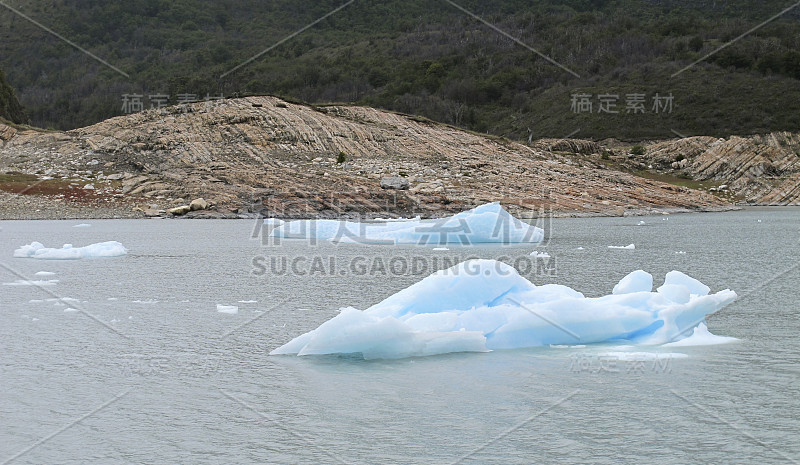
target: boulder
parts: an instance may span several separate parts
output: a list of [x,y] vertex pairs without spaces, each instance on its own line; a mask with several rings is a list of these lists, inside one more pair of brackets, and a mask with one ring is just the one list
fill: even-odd
[[189,206],[191,211],[204,210],[208,208],[209,206],[208,202],[202,198],[198,198],[191,201]]
[[380,187],[384,189],[391,189],[404,190],[409,188],[409,182],[406,178],[400,177],[383,177],[380,181]]
[[191,211],[191,207],[188,205],[183,205],[181,206],[169,209],[168,212],[169,213],[173,215],[178,216],[183,215]]

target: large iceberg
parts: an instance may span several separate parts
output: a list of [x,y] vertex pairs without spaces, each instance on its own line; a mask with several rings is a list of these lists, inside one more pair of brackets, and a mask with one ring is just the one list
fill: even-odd
[[108,242],[97,243],[82,247],[75,248],[70,244],[65,244],[60,248],[48,248],[39,242],[35,242],[22,246],[14,251],[13,257],[55,260],[64,260],[88,258],[113,257],[122,256],[127,254],[127,249],[120,243],[116,241],[106,241]]
[[566,344],[581,344],[611,341],[655,345],[676,341],[692,335],[694,329],[705,323],[705,317],[735,300],[736,293],[728,289],[709,295],[709,287],[678,271],[669,272],[664,285],[652,292],[652,276],[641,270],[635,271],[621,280],[612,294],[591,299],[566,286],[551,284],[537,286],[518,274],[513,267],[495,260],[470,260],[434,274],[363,311],[351,307],[343,308],[337,316],[271,352],[272,355],[359,354],[366,359],[423,356],[463,351],[480,352],[492,350]]
[[288,222],[280,225],[271,231],[270,236],[277,238],[317,239],[347,242],[426,245],[455,243],[459,244],[496,243],[537,243],[543,241],[544,233],[542,229],[523,222],[508,213],[500,204],[495,202],[483,205],[447,218],[432,220],[422,220],[418,218],[409,220],[385,222],[354,222],[334,220],[301,220]]

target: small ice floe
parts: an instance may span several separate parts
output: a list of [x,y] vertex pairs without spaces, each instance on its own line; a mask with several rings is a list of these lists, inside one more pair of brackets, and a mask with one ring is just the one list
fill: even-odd
[[255,300],[241,300],[237,302],[240,303],[256,303],[259,301]]
[[115,301],[119,300],[118,298],[114,297],[110,297],[106,299],[109,301]]
[[120,243],[116,241],[106,241],[108,242],[97,243],[82,247],[75,248],[70,244],[64,244],[61,249],[55,248],[48,248],[38,242],[33,242],[30,244],[22,246],[14,251],[13,256],[17,258],[27,258],[57,260],[67,260],[89,258],[112,257],[123,256],[127,254],[127,249]]
[[51,276],[56,274],[57,273],[46,271],[40,271],[33,274],[36,276]]
[[54,285],[60,281],[54,279],[52,280],[17,280],[13,282],[5,282],[1,284],[11,286],[49,286]]
[[546,252],[542,252],[534,251],[529,254],[529,255],[536,258],[550,258],[550,255]]
[[218,304],[216,306],[217,312],[221,313],[232,314],[237,314],[238,312],[238,307],[236,306],[230,306]]
[[152,300],[137,300],[131,301],[131,303],[148,304],[154,304],[159,302],[158,300],[154,300],[150,299]]
[[687,253],[684,251],[676,251],[675,254],[677,254],[682,255]]
[[436,247],[431,250],[435,251],[446,251],[450,250],[446,247]]
[[635,245],[634,244],[630,244],[626,246],[614,246],[612,245],[607,247],[610,249],[618,249],[633,250],[635,249]]
[[506,211],[498,202],[483,205],[447,218],[432,220],[417,219],[388,222],[356,222],[320,219],[316,220],[298,220],[285,223],[272,230],[269,236],[276,238],[329,240],[346,243],[404,244],[425,245],[457,243],[462,245],[484,243],[540,243],[544,238],[544,230],[519,220]]
[[91,224],[83,223],[79,224],[78,224],[71,226],[74,228],[86,228],[91,227]]
[[587,346],[585,345],[572,345],[554,344],[550,344],[550,348],[557,348],[561,349],[566,348],[584,348]]
[[642,220],[641,220],[636,224],[639,225],[646,225],[646,222]]
[[63,310],[65,313],[68,312],[77,312],[80,310],[70,307],[67,308]]
[[757,222],[760,223],[763,221],[760,219],[758,219]]
[[580,246],[575,249],[577,250],[585,250],[584,247]]
[[37,299],[33,299],[28,301],[30,302],[28,303],[43,303],[44,301],[45,300]]

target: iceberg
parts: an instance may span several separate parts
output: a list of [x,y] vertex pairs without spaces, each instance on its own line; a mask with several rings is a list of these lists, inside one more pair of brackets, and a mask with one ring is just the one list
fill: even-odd
[[332,240],[330,241],[388,244],[418,244],[416,245],[458,243],[464,245],[482,243],[537,243],[543,241],[544,233],[542,229],[523,222],[508,213],[498,202],[483,205],[447,218],[428,220],[415,219],[389,222],[354,222],[334,220],[302,220],[286,222],[278,226],[270,232],[270,236],[276,238]]
[[581,293],[563,285],[551,284],[537,286],[518,274],[510,265],[494,260],[470,260],[435,273],[363,311],[350,307],[340,309],[340,313],[317,328],[299,336],[272,351],[271,355],[359,354],[366,359],[391,359],[459,352],[473,352],[542,346],[560,346],[614,341],[629,344],[657,345],[680,340],[705,323],[705,317],[737,299],[736,292],[727,289],[713,294],[700,282],[678,271],[668,273],[664,285],[652,292],[652,276],[640,269],[629,274],[616,285],[612,294],[589,299]]
[[48,248],[39,242],[35,242],[22,246],[14,251],[13,256],[19,258],[28,258],[54,260],[65,260],[89,258],[112,257],[123,256],[127,254],[127,249],[120,243],[116,241],[106,241],[108,242],[97,243],[82,247],[75,248],[70,244],[64,244],[61,249],[53,248]]

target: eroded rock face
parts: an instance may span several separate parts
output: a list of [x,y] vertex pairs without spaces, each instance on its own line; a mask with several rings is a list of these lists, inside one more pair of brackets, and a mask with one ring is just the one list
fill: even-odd
[[[622,212],[673,209],[698,210],[724,208],[726,202],[710,194],[642,178],[566,155],[560,150],[596,153],[597,143],[586,141],[548,141],[532,146],[489,138],[449,127],[370,108],[345,106],[311,107],[289,103],[273,97],[252,97],[215,102],[212,107],[200,102],[185,109],[173,107],[109,119],[95,125],[63,133],[18,132],[0,148],[0,171],[16,171],[33,174],[44,171],[60,178],[86,177],[91,170],[95,196],[109,196],[108,204],[128,200],[142,206],[156,201],[172,207],[171,199],[207,199],[217,212],[259,213],[279,217],[335,217],[403,215],[443,216],[489,201],[501,201],[512,214],[538,212],[616,214]],[[381,189],[380,179],[403,173],[409,189]],[[347,163],[336,163],[339,153],[345,153]]]
[[0,123],[0,145],[1,143],[11,139],[17,132],[17,130],[13,128],[2,123]]
[[745,137],[733,136],[726,139],[720,139],[709,137],[693,137],[656,143],[649,146],[645,157],[653,163],[663,166],[668,165],[672,168],[693,179],[701,181],[711,180],[727,184],[726,188],[749,203],[764,205],[800,205],[800,135],[785,132]]

